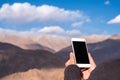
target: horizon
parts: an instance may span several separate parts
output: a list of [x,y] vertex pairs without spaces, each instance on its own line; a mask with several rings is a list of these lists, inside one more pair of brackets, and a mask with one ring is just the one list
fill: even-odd
[[43,0],[45,1],[38,0],[40,1],[36,0],[32,1],[32,0],[7,0],[2,0],[0,3],[0,33],[11,34],[33,35],[50,35],[54,36],[71,37],[76,37],[86,35],[109,35],[120,34],[119,29],[120,31],[120,10],[119,5],[120,1],[119,0],[113,1],[115,0],[99,0],[101,1],[93,0],[81,0],[77,1],[69,0],[69,3],[68,0],[64,1],[64,0],[57,1],[59,0]]

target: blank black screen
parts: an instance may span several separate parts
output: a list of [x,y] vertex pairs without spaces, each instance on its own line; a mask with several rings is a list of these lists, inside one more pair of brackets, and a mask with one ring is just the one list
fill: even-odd
[[76,63],[83,63],[84,64],[89,63],[89,61],[87,53],[86,43],[84,42],[77,41],[73,41],[73,46],[76,59]]

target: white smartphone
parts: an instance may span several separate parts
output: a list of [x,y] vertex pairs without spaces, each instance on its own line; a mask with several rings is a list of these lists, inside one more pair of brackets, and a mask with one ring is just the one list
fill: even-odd
[[71,39],[73,52],[75,57],[75,61],[78,66],[78,67],[83,68],[89,68],[90,67],[90,63],[89,60],[87,47],[86,42],[86,40],[82,38],[73,38]]

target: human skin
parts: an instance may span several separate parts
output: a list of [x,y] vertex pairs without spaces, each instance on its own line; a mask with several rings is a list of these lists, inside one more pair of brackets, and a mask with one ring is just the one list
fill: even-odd
[[[91,65],[90,68],[85,68],[80,70],[82,73],[82,78],[85,80],[87,80],[89,77],[91,73],[96,67],[96,65],[90,53],[88,53],[89,60]],[[70,52],[69,59],[65,64],[66,67],[73,64],[76,65],[74,55],[72,52]]]

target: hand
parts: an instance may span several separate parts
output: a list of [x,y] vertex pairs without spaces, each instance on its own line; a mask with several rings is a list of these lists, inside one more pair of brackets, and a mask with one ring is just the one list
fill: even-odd
[[[90,54],[89,52],[88,55],[90,62],[91,65],[90,68],[86,69],[82,69],[81,71],[83,76],[82,75],[83,79],[87,80],[85,79],[88,79],[92,71],[95,69],[96,65],[91,55]],[[69,59],[65,64],[66,67],[69,65],[75,64],[74,54],[71,52],[70,54],[70,58]]]

